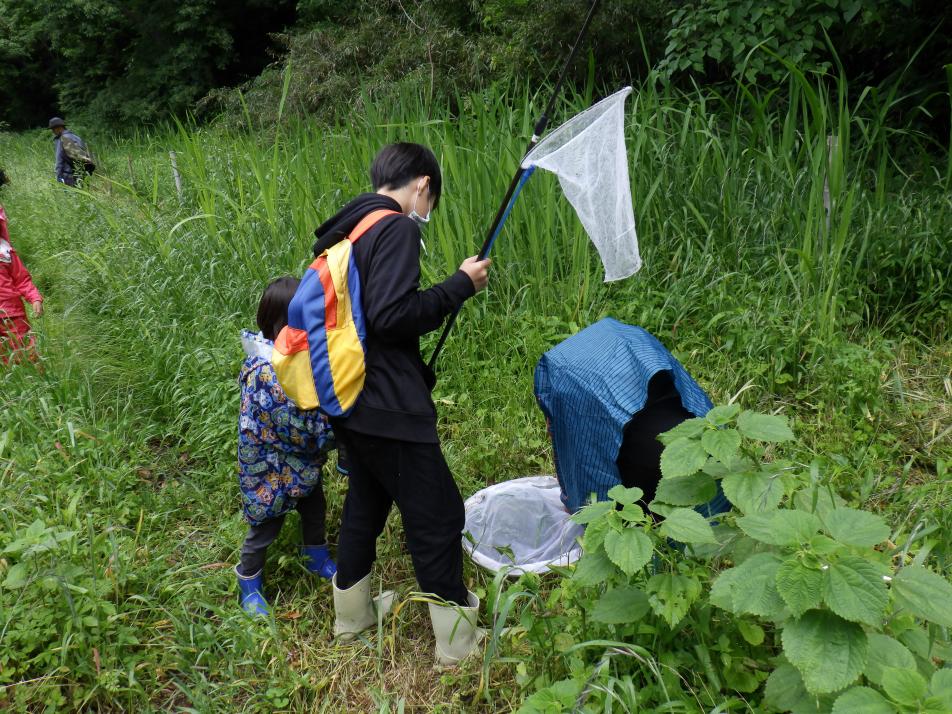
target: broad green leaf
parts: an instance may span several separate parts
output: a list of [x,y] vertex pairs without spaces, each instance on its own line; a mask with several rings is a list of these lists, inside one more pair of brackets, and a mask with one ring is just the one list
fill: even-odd
[[564,711],[571,711],[578,697],[585,685],[584,680],[566,679],[555,683],[534,693],[526,699],[517,711],[517,714],[551,714]]
[[853,683],[865,668],[868,655],[868,642],[866,634],[859,624],[847,621],[830,612],[822,610],[810,610],[798,619],[788,622],[782,633],[783,650],[788,660],[800,671],[806,688],[813,694],[819,694],[835,692]]
[[617,572],[616,567],[602,549],[584,553],[578,562],[572,579],[583,585],[593,585],[601,583]]
[[612,499],[617,502],[624,505],[630,505],[635,503],[641,499],[644,495],[642,489],[635,487],[626,487],[622,485],[616,485],[610,489],[607,493],[608,498]]
[[733,595],[733,589],[736,583],[737,573],[737,568],[730,568],[721,572],[712,583],[709,597],[709,601],[715,606],[730,612],[737,613],[734,606]]
[[930,659],[933,649],[934,643],[923,627],[912,627],[897,634],[895,637],[915,655],[923,659]]
[[754,470],[756,465],[752,460],[746,457],[737,456],[728,463],[722,463],[710,457],[701,471],[717,479],[722,478],[732,473],[749,472]]
[[916,660],[912,653],[901,643],[892,637],[877,633],[868,634],[869,648],[868,659],[864,674],[868,680],[878,685],[882,684],[883,674],[886,668],[916,669]]
[[707,427],[707,422],[701,418],[692,418],[682,422],[672,429],[667,432],[662,433],[658,438],[663,444],[668,445],[679,439],[684,438],[690,439],[700,436]]
[[694,474],[704,466],[708,458],[707,453],[699,441],[683,438],[679,438],[668,445],[662,453],[660,464],[663,478],[670,478]]
[[724,673],[724,680],[728,688],[740,692],[747,693],[751,693],[757,690],[760,686],[760,680],[744,665],[743,660],[735,659]]
[[809,541],[813,535],[819,531],[821,524],[818,518],[812,514],[797,510],[776,510],[771,512],[749,514],[737,519],[738,526],[750,537],[767,544],[781,546],[795,546]]
[[821,604],[823,593],[824,573],[820,570],[808,567],[796,558],[789,558],[779,565],[776,577],[776,587],[781,597],[796,618],[808,610],[816,608]]
[[22,587],[27,583],[29,572],[26,563],[16,563],[8,571],[1,587],[8,589],[17,589]]
[[930,686],[930,692],[932,696],[938,698],[949,711],[952,711],[952,669],[946,668],[935,671],[932,676]]
[[736,418],[740,411],[740,406],[737,404],[721,405],[713,407],[704,417],[707,422],[715,426],[723,426]]
[[896,714],[895,708],[880,694],[876,690],[863,686],[856,686],[848,690],[837,698],[832,709],[832,714]]
[[835,508],[845,505],[844,500],[824,486],[810,486],[796,492],[793,499],[796,508],[803,511],[814,513],[825,520]]
[[670,627],[674,627],[687,613],[693,603],[700,595],[702,591],[700,583],[695,579],[687,576],[668,573],[653,576],[647,581],[646,590],[649,595],[649,602],[653,611],[667,622]]
[[703,473],[696,473],[689,476],[662,479],[658,484],[655,498],[661,502],[678,506],[692,506],[707,503],[713,499],[716,494],[716,483],[711,477]]
[[722,481],[722,486],[725,496],[733,505],[746,514],[773,510],[777,508],[783,496],[784,488],[779,476],[759,471],[755,472],[732,473],[725,476]]
[[737,427],[744,436],[756,440],[770,442],[781,442],[794,439],[794,435],[787,423],[786,418],[781,416],[760,414],[747,410],[738,415]]
[[914,669],[902,669],[890,667],[883,670],[882,686],[891,699],[907,706],[914,706],[927,695],[928,686],[926,681],[919,672]]
[[809,540],[809,549],[813,555],[819,558],[830,558],[835,555],[839,554],[845,550],[845,547],[824,534],[818,534]]
[[653,546],[650,538],[638,528],[630,527],[620,531],[611,530],[606,534],[604,544],[605,551],[610,559],[627,575],[631,576],[645,566],[651,558],[653,551]]
[[914,615],[931,622],[947,627],[952,627],[952,584],[937,574],[921,566],[908,566],[901,569],[892,580],[891,587],[896,603]]
[[572,516],[571,520],[576,523],[584,525],[592,522],[605,515],[614,509],[614,503],[607,501],[601,501],[586,506],[581,509]]
[[39,519],[37,519],[29,525],[25,532],[25,538],[36,540],[43,534],[46,529],[45,522]]
[[763,628],[756,624],[748,622],[744,620],[740,620],[737,624],[743,638],[751,645],[758,646],[763,643],[765,636]]
[[759,553],[752,556],[735,568],[731,588],[734,612],[748,613],[768,618],[775,618],[780,616],[784,609],[784,602],[780,597],[776,587],[776,577],[781,562],[779,557],[772,553]]
[[706,452],[722,463],[728,463],[738,454],[741,442],[741,435],[736,429],[726,428],[706,431],[702,436],[701,443]]
[[609,517],[605,517],[594,521],[586,527],[581,538],[581,543],[583,552],[593,552],[602,548],[605,536],[609,530],[613,530],[613,524],[609,521]]
[[827,530],[833,538],[842,543],[859,547],[872,547],[884,541],[890,535],[890,529],[882,517],[872,513],[852,508],[840,507],[832,511],[824,520],[827,526]]
[[670,505],[666,504],[654,499],[649,505],[649,510],[663,518],[670,514],[676,508]]
[[672,511],[665,519],[659,529],[660,534],[678,542],[695,544],[700,543],[717,543],[714,532],[706,519],[694,510],[685,508],[679,508]]
[[639,504],[629,504],[617,511],[622,519],[630,523],[642,523],[648,521],[649,519],[645,512],[643,507]]
[[846,619],[867,624],[874,627],[881,627],[888,599],[888,595],[885,583],[882,578],[882,570],[871,563],[859,557],[846,556],[829,565],[824,574],[824,600],[833,612]]
[[611,589],[599,598],[591,612],[592,619],[607,624],[625,624],[638,621],[646,615],[651,609],[647,595],[641,589],[626,586]]
[[813,696],[808,693],[798,670],[788,663],[783,663],[772,672],[767,680],[764,692],[765,696],[765,703],[773,710],[780,712],[792,712],[796,714],[818,714],[822,711],[817,705],[817,697]]

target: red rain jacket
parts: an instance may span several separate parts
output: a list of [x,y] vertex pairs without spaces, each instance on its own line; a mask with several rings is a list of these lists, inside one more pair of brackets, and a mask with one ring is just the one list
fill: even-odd
[[32,281],[30,274],[17,254],[10,245],[6,214],[0,205],[0,317],[6,316],[11,318],[26,316],[23,300],[31,303],[41,301],[42,297]]

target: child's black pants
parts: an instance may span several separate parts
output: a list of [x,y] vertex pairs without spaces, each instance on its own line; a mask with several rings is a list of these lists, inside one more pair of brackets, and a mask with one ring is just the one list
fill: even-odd
[[[249,526],[249,530],[241,549],[240,562],[240,573],[245,576],[255,576],[265,564],[268,547],[277,539],[285,519],[285,515],[265,521],[259,526]],[[318,546],[326,543],[326,500],[323,491],[323,483],[318,483],[309,497],[298,499],[296,507],[300,515],[303,546]]]
[[391,507],[395,503],[401,514],[407,542],[420,590],[458,604],[467,604],[467,591],[463,584],[461,538],[465,520],[463,500],[438,444],[414,443],[366,435],[335,426],[336,437],[345,444],[350,461],[349,487],[344,506],[337,556],[337,586],[342,589],[350,587],[368,574],[376,557],[376,540],[383,530]]

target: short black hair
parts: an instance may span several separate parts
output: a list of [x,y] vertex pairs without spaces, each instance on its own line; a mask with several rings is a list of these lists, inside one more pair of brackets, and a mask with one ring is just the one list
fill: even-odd
[[421,176],[430,176],[430,191],[434,199],[434,208],[439,204],[442,186],[441,171],[436,156],[428,147],[414,143],[401,142],[388,145],[381,149],[373,160],[370,170],[372,185],[375,191],[382,189],[401,189],[413,180]]
[[260,301],[256,319],[258,328],[266,339],[273,341],[281,330],[288,322],[288,307],[301,281],[291,276],[284,276],[273,281],[268,285]]
[[0,187],[1,187],[5,184],[9,183],[9,179],[5,172],[1,167],[0,169]]

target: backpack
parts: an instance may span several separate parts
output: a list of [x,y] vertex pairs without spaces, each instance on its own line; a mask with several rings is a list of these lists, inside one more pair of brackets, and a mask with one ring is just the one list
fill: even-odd
[[360,281],[352,247],[364,233],[385,217],[400,214],[396,211],[383,209],[372,211],[364,217],[347,237],[323,252],[308,268],[288,308],[288,323],[275,338],[272,362],[279,383],[291,401],[301,410],[318,409],[330,417],[344,417],[350,413],[364,385],[365,373],[365,322],[360,300],[361,290]]

